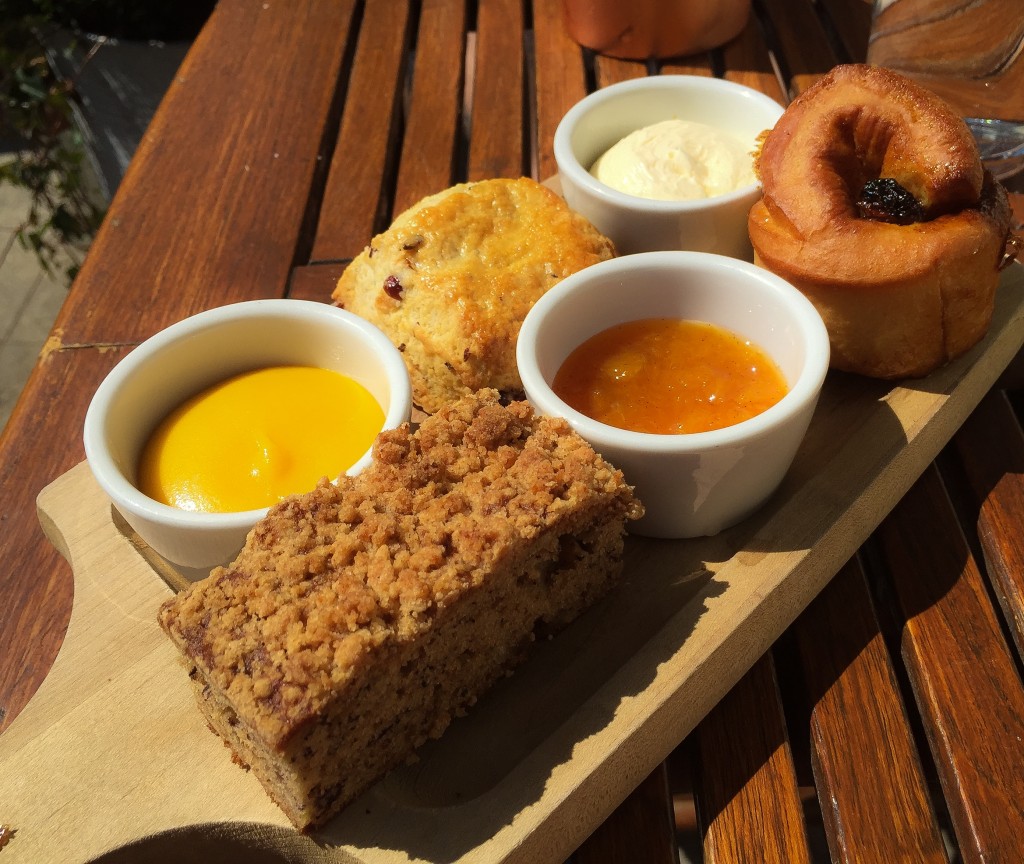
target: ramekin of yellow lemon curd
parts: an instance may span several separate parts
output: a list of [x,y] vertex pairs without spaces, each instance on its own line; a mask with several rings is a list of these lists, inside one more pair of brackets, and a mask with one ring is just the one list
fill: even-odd
[[85,417],[84,438],[87,460],[98,483],[131,528],[160,555],[178,567],[206,569],[230,560],[242,545],[249,529],[280,499],[311,490],[321,478],[357,473],[369,462],[372,443],[381,430],[394,428],[410,418],[411,400],[408,373],[398,350],[377,327],[353,314],[325,304],[286,298],[237,303],[203,312],[175,324],[146,340],[120,361],[97,389]]

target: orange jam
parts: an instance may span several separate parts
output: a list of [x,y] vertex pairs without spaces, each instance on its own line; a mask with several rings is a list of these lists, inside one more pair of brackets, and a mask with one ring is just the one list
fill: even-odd
[[384,412],[369,391],[349,377],[330,370],[299,366],[285,366],[260,369],[234,376],[190,398],[164,419],[149,439],[140,458],[138,488],[149,497],[182,510],[208,512],[236,512],[269,506],[289,495],[310,491],[324,475],[333,479],[351,467],[371,445],[385,422]]
[[733,425],[761,413],[784,397],[789,387],[779,368],[761,349],[728,330],[707,323],[672,319],[643,319],[616,325],[595,335],[576,348],[559,369],[552,384],[556,394],[574,409],[605,424],[633,431],[662,434],[697,433]]

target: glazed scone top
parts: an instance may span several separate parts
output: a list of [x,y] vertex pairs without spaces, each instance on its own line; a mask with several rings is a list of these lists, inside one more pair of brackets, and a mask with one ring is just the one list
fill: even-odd
[[569,511],[604,506],[619,516],[637,517],[642,509],[618,473],[562,420],[536,417],[525,402],[501,407],[493,390],[452,403],[413,433],[406,426],[379,436],[372,465],[356,478],[342,477],[336,487],[324,481],[311,493],[285,500],[256,525],[236,560],[163,605],[159,621],[186,655],[225,693],[245,721],[261,730],[264,739],[280,742],[331,699],[373,647],[385,641],[413,639],[448,598],[464,590],[514,544],[530,539]]
[[615,255],[613,244],[548,188],[528,178],[487,180],[457,185],[426,198],[399,215],[388,230],[374,237],[370,244],[346,269],[331,297],[337,304],[376,323],[403,350],[412,379],[414,402],[430,413],[446,402],[485,387],[497,388],[503,395],[518,398],[522,391],[515,360],[515,343],[522,320],[539,297],[567,275]]

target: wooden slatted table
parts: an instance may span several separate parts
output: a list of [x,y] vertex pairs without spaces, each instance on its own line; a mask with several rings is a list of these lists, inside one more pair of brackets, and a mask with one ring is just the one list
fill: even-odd
[[[345,264],[406,205],[460,180],[525,174],[544,179],[556,173],[550,143],[561,115],[589,90],[626,78],[659,73],[718,75],[753,86],[784,102],[837,63],[864,58],[871,10],[864,0],[755,0],[752,20],[737,40],[709,54],[650,65],[614,60],[579,50],[562,29],[559,0],[311,0],[303,4],[222,0],[176,77],[140,148],[0,442],[0,555],[4,601],[0,606],[0,730],[10,725],[45,678],[63,637],[73,601],[69,569],[38,528],[34,501],[39,490],[82,460],[81,425],[90,396],[102,378],[129,349],[166,325],[206,308],[244,299],[287,296],[325,301]],[[679,853],[708,862],[822,860],[826,846],[834,861],[950,861],[1006,861],[1024,860],[1024,576],[1024,397],[1019,370],[1011,369],[891,513],[877,513],[878,529],[781,638],[669,757],[574,853],[575,862],[675,862]]]

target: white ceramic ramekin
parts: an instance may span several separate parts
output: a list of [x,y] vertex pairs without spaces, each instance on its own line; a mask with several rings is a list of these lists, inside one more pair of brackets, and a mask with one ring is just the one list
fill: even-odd
[[[782,481],[808,428],[829,364],[829,341],[825,326],[811,303],[795,288],[766,270],[736,259],[702,252],[648,252],[601,262],[569,276],[544,295],[527,315],[518,338],[517,362],[528,399],[541,414],[565,417],[580,435],[622,472],[645,506],[647,515],[629,527],[634,533],[661,538],[680,538],[715,534],[745,518],[766,501]],[[755,417],[729,427],[701,433],[668,435],[635,432],[608,426],[572,409],[552,391],[551,382],[568,355],[589,337],[619,323],[647,318],[673,318],[709,322],[748,338],[774,358],[787,380],[789,391],[779,402]]]
[[[142,449],[153,429],[170,411],[192,395],[221,380],[247,370],[276,365],[306,365],[330,369],[346,374],[368,388],[385,412],[385,429],[395,428],[410,418],[411,396],[408,374],[400,353],[379,329],[354,314],[322,303],[285,299],[271,299],[238,303],[205,311],[168,327],[136,347],[118,363],[99,386],[89,406],[83,428],[87,460],[96,480],[129,525],[160,555],[180,567],[206,569],[228,561],[239,551],[250,528],[267,513],[267,508],[231,513],[191,513],[157,502],[135,488],[137,463]],[[371,461],[369,450],[345,473],[356,474]]]
[[747,213],[761,195],[760,183],[751,183],[731,193],[698,200],[680,201],[653,200],[622,193],[596,180],[588,171],[596,159],[619,140],[637,129],[672,118],[699,122],[729,132],[755,149],[758,134],[772,128],[785,109],[778,103],[756,90],[726,80],[701,76],[669,75],[634,79],[596,90],[572,107],[559,123],[554,138],[554,151],[562,193],[570,207],[583,215],[615,243],[619,254],[664,250],[704,251],[752,261],[752,250],[747,233]]

